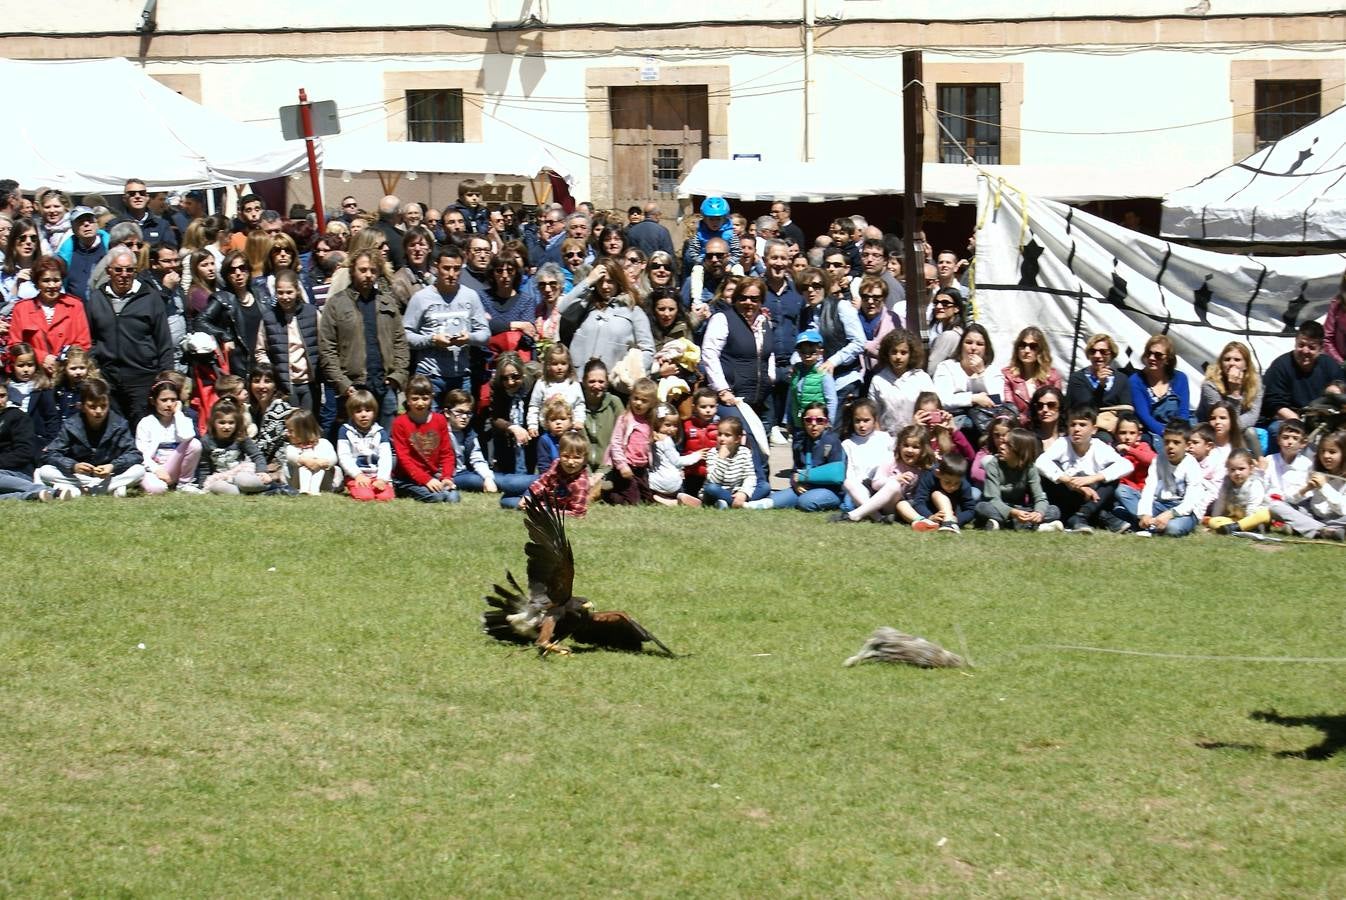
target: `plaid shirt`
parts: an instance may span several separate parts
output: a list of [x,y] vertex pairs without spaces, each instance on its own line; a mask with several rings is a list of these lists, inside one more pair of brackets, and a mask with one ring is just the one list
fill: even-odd
[[577,475],[570,476],[561,471],[558,458],[530,487],[530,493],[534,495],[549,495],[555,507],[564,514],[576,518],[583,518],[587,511],[589,488],[588,468],[582,468]]

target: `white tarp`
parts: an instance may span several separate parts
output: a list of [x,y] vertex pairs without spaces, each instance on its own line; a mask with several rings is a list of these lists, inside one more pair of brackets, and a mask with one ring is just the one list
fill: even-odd
[[142,178],[151,190],[186,189],[245,183],[276,177],[307,168],[303,142],[286,142],[272,129],[240,123],[197,104],[158,82],[124,58],[71,61],[24,61],[0,59],[0,83],[9,85],[12,102],[18,91],[35,99],[22,110],[13,101],[0,148],[0,177],[15,178],[23,189],[53,187],[76,193],[120,194],[127,178]]
[[332,137],[323,140],[323,167],[329,172],[347,171],[354,173],[369,171],[498,175],[533,178],[546,169],[553,171],[569,184],[573,177],[546,146],[525,141],[509,141],[486,144],[480,143],[400,142],[373,141],[356,137]]
[[1346,254],[1285,257],[1260,257],[1226,254],[1184,246],[1137,233],[1070,207],[983,182],[978,208],[974,301],[977,319],[989,329],[1000,366],[1019,330],[1032,323],[1045,332],[1057,367],[1064,373],[1085,366],[1084,345],[1091,333],[1109,332],[1121,348],[1120,365],[1139,365],[1146,338],[1162,331],[1173,340],[1182,368],[1192,380],[1194,398],[1205,367],[1231,339],[1248,343],[1262,369],[1292,347],[1294,330],[1302,321],[1321,318],[1340,285]]
[[1261,243],[1346,241],[1346,107],[1341,108],[1195,184],[1175,191],[1164,199],[1161,234],[1171,237]]
[[[900,156],[890,159],[867,161],[849,158],[830,162],[800,162],[708,159],[698,161],[679,185],[679,197],[714,195],[747,201],[820,202],[904,193],[903,172]],[[1072,202],[1140,197],[1159,197],[1201,173],[1178,166],[1143,166],[1127,167],[986,165],[984,170],[1038,196]],[[977,198],[977,168],[965,165],[926,163],[923,167],[923,191],[926,202],[973,203]]]

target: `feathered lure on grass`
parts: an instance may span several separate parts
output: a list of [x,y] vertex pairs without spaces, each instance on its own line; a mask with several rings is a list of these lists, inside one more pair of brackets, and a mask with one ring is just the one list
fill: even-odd
[[926,639],[899,631],[887,626],[876,629],[857,654],[847,659],[844,664],[848,667],[868,661],[904,663],[926,668],[943,667],[962,667],[966,664],[963,658]]
[[501,641],[536,645],[542,654],[571,652],[560,643],[567,638],[583,643],[610,649],[640,652],[646,642],[653,643],[670,657],[674,655],[670,649],[626,613],[619,611],[596,611],[588,599],[573,595],[574,562],[572,549],[565,532],[563,515],[545,495],[531,497],[524,505],[528,538],[526,545],[528,589],[521,587],[510,572],[505,573],[508,586],[493,584],[493,592],[483,599],[492,608],[482,612],[481,621],[485,633]]

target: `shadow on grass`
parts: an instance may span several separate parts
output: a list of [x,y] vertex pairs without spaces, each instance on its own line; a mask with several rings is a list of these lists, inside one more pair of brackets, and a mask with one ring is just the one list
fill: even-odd
[[[1314,727],[1323,733],[1323,741],[1300,751],[1281,751],[1274,755],[1279,758],[1292,758],[1319,761],[1329,760],[1346,746],[1346,715],[1284,716],[1274,710],[1250,712],[1249,717],[1254,720],[1289,727]],[[1261,745],[1226,742],[1198,742],[1199,748],[1217,750],[1239,750],[1252,752],[1266,750]]]

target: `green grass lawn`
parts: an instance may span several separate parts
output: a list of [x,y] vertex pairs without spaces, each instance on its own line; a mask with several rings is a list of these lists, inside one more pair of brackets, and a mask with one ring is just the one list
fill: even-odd
[[[1176,540],[1024,534],[920,535],[894,528],[828,525],[820,515],[600,508],[572,528],[580,593],[630,612],[680,654],[679,659],[594,652],[547,660],[479,633],[481,595],[508,567],[522,575],[523,520],[476,496],[455,508],[320,499],[177,497],[2,507],[10,539],[0,634],[0,894],[310,896],[318,893],[483,896],[630,894],[648,896],[1344,896],[1346,843],[1341,839],[1346,753],[1319,760],[1287,756],[1346,734],[1345,665],[1180,659],[1061,651],[1053,643],[1214,656],[1343,657],[1343,552],[1339,546],[1264,546],[1208,535]],[[972,657],[970,671],[840,665],[879,624],[915,632]],[[1328,718],[1321,728],[1257,720],[1255,711]]]

